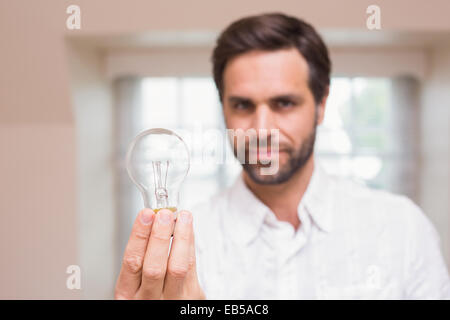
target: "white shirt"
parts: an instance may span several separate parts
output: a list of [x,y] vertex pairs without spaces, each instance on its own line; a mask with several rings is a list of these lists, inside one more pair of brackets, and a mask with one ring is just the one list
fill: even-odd
[[450,299],[450,282],[448,272],[440,250],[438,234],[429,220],[418,207],[405,197],[369,189],[353,182],[329,176],[316,164],[310,183],[298,207],[298,213],[301,224],[296,232],[291,224],[278,220],[272,211],[265,205],[246,187],[241,174],[232,186],[209,200],[193,208],[198,273],[200,283],[208,299]]

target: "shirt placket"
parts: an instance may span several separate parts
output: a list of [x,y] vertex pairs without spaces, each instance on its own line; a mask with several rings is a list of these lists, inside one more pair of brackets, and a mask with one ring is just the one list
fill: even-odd
[[284,238],[284,244],[285,250],[280,263],[279,269],[282,274],[283,284],[284,288],[283,292],[287,299],[298,299],[300,294],[299,271],[300,273],[298,262],[299,253],[306,244],[308,240],[308,236],[310,233],[311,224],[304,207],[302,205],[300,213],[301,224],[297,232],[293,232],[292,228],[290,234]]
[[293,248],[294,232],[290,226],[285,224],[280,224],[276,231],[276,238],[277,248],[276,261],[278,296],[279,299],[291,299],[295,298],[296,286],[296,271],[292,262],[291,256]]

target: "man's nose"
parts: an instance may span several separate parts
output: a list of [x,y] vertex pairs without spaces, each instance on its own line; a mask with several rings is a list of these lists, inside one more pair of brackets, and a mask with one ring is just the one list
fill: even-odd
[[252,128],[256,130],[265,129],[269,131],[272,129],[276,129],[275,121],[275,117],[276,118],[274,113],[269,106],[265,104],[260,104],[262,105],[258,105],[255,111],[253,119]]

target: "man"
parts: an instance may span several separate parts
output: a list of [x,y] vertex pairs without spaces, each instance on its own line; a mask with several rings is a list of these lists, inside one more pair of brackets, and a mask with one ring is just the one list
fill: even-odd
[[[266,14],[242,19],[233,23],[219,37],[212,56],[214,77],[222,104],[227,129],[278,130],[278,151],[250,147],[250,138],[245,145],[246,160],[251,154],[257,158],[256,163],[244,163],[242,173],[233,186],[191,211],[180,211],[175,224],[173,214],[168,210],[160,210],[156,216],[150,208],[142,210],[136,220],[124,256],[122,269],[116,286],[116,298],[123,299],[261,299],[311,299],[332,298],[395,299],[450,298],[450,279],[439,248],[439,238],[433,226],[419,208],[406,198],[379,191],[373,191],[352,182],[330,177],[314,161],[313,149],[317,125],[323,121],[330,80],[330,63],[326,46],[313,28],[301,20],[281,14]],[[273,175],[261,174],[268,162],[277,160],[278,170]],[[232,144],[237,155],[237,144],[233,137]],[[168,254],[172,232],[173,241]]]

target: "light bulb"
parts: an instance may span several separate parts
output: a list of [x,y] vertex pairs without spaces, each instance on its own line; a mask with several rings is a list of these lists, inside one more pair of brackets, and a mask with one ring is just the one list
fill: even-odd
[[168,129],[158,128],[153,128],[140,133],[131,143],[126,156],[126,165],[129,176],[141,193],[145,207],[153,209],[157,213],[160,209],[167,208],[174,212],[177,211],[179,199],[179,190],[189,170],[189,151],[184,141],[176,134]]

